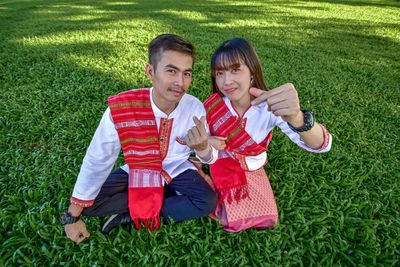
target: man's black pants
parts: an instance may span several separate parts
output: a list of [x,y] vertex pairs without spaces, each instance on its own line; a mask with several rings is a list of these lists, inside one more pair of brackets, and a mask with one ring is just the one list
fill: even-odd
[[[176,222],[196,218],[207,216],[215,210],[217,202],[217,197],[215,193],[204,179],[194,170],[187,170],[174,178],[170,184],[164,186],[164,198],[161,213],[166,224],[169,218]],[[83,210],[83,215],[90,216],[103,216],[115,214],[119,214],[129,212],[128,205],[128,173],[119,168],[111,173],[103,185],[93,205]]]

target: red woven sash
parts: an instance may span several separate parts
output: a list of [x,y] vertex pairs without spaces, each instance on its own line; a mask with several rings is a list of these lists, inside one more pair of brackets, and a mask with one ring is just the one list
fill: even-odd
[[219,196],[220,203],[226,199],[230,204],[234,198],[238,202],[242,199],[249,197],[246,177],[244,172],[248,170],[245,160],[245,156],[253,156],[258,155],[266,151],[266,147],[257,144],[245,130],[245,126],[243,121],[232,114],[219,94],[213,94],[204,103],[207,113],[207,122],[209,126],[211,135],[227,137],[225,150],[234,152],[235,158],[230,157],[220,158],[215,163],[210,166],[211,175]]
[[163,199],[163,194],[162,175],[167,175],[162,169],[162,159],[166,156],[166,151],[160,153],[160,141],[155,118],[151,106],[149,89],[138,89],[121,93],[117,95],[109,97],[108,102],[114,123],[117,130],[124,155],[125,162],[129,167],[128,202],[131,217],[134,222],[137,230],[143,225],[152,231],[158,228],[160,224],[159,216]]

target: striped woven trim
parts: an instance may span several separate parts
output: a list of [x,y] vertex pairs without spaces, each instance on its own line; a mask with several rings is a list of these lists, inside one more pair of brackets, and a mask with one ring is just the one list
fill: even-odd
[[157,157],[157,159],[147,160],[141,160],[139,163],[138,161],[134,159],[126,158],[125,161],[127,165],[128,163],[129,167],[132,167],[138,169],[140,169],[141,168],[137,166],[143,166],[143,168],[146,168],[146,165],[149,164],[153,164],[153,163],[158,166],[157,162],[158,163],[162,163],[161,162]]
[[155,121],[153,120],[135,120],[133,121],[127,121],[116,123],[115,124],[116,129],[120,129],[130,127],[136,127],[147,126],[151,126],[155,125]]
[[131,155],[137,155],[141,156],[146,155],[160,155],[160,151],[158,150],[147,150],[143,151],[133,150],[127,150],[127,151],[123,153],[125,157]]
[[161,171],[153,170],[134,169],[130,169],[129,172],[128,187],[133,188],[154,187],[161,187],[162,185]]
[[80,206],[78,207],[86,208],[92,206],[94,204],[95,200],[81,200],[77,198],[73,197],[70,197],[70,203],[75,206]]
[[231,157],[233,157],[225,150],[219,150],[218,153],[218,159],[226,158]]
[[135,102],[126,102],[126,101],[118,103],[113,103],[108,106],[113,109],[123,108],[132,107],[150,107],[151,105],[151,103],[149,103],[146,101],[140,101],[136,100]]
[[126,138],[123,140],[121,140],[121,144],[124,145],[125,143],[132,142],[144,143],[157,142],[158,140],[158,138],[156,137],[149,137],[147,138]]
[[206,108],[206,112],[208,113],[218,105],[222,100],[222,98],[218,95],[220,94],[213,94],[210,98],[206,100],[206,102],[204,104]]
[[239,147],[238,146],[237,151],[241,152],[242,151],[246,149],[246,148],[255,144],[255,141],[253,139],[249,139]]
[[239,135],[239,133],[244,129],[240,127],[240,125],[234,129],[228,136],[226,141],[228,142],[232,139],[233,139]]
[[[140,117],[145,117],[143,118],[151,117],[152,113],[153,115],[152,111],[147,108],[147,110],[136,109],[135,112],[136,115],[140,115]],[[114,114],[113,117],[120,119],[121,116],[122,118],[121,120],[128,117],[128,118],[132,115],[132,111],[130,108],[129,111],[125,112],[123,112],[120,110],[119,109],[118,114]]]
[[216,132],[227,120],[228,122],[228,120],[232,115],[229,110],[224,114],[224,115],[217,119],[215,123],[214,123],[212,127],[213,127],[213,131]]

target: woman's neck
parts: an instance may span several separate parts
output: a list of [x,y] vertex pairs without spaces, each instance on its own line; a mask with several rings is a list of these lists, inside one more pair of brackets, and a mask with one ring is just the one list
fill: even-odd
[[242,117],[248,108],[249,108],[251,104],[251,100],[250,95],[248,97],[244,97],[240,99],[237,101],[232,101],[232,104],[234,108],[237,112],[240,117]]

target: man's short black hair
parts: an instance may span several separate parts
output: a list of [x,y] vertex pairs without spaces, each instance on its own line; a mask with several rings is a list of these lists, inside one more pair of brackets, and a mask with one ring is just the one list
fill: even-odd
[[155,71],[157,66],[157,65],[161,58],[161,54],[165,51],[169,50],[179,52],[191,56],[194,62],[194,45],[190,42],[177,35],[173,34],[162,34],[153,39],[148,46],[149,56],[149,62],[153,67]]

